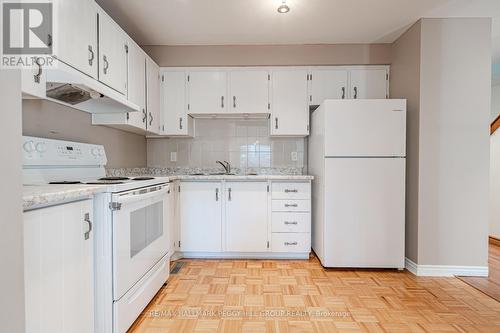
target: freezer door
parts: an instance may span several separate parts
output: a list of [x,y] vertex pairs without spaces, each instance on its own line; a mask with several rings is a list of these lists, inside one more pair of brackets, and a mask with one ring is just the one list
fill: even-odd
[[405,158],[327,158],[325,162],[324,254],[322,264],[326,267],[392,268],[404,268],[405,206]]
[[342,101],[330,100],[325,103],[325,156],[353,157],[358,156],[406,156],[406,100],[350,100]]

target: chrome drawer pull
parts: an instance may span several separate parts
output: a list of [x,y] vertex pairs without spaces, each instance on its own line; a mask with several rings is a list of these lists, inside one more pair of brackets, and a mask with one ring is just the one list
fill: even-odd
[[284,242],[284,245],[287,246],[294,246],[298,245],[298,242]]
[[287,193],[296,193],[299,191],[296,189],[285,189],[284,192]]
[[295,221],[293,222],[285,221],[284,224],[287,225],[296,225],[299,223]]
[[298,207],[298,204],[285,204],[285,207],[288,207],[286,208],[291,207]]

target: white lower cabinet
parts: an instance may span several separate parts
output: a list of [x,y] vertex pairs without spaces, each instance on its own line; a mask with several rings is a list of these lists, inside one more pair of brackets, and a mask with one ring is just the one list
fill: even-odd
[[174,218],[179,225],[178,246],[175,250],[188,257],[219,257],[228,258],[232,257],[267,258],[307,258],[311,248],[311,214],[310,210],[311,186],[310,181],[235,181],[223,180],[218,182],[208,181],[182,181],[179,186],[179,218]]
[[218,252],[222,251],[222,213],[221,182],[183,182],[180,186],[180,251],[185,252]]
[[91,226],[93,208],[92,199],[25,212],[23,216],[24,224],[24,260],[26,327],[26,333],[88,333],[94,331],[94,314],[93,235]]
[[226,251],[233,252],[267,252],[269,247],[268,238],[268,224],[267,217],[268,211],[267,186],[267,182],[227,182],[225,186],[226,247]]

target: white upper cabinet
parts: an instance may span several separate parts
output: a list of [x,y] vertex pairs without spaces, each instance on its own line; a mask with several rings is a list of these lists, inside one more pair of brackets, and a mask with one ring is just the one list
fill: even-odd
[[180,190],[180,250],[183,252],[222,252],[222,202],[221,191],[222,187],[220,182],[182,182]]
[[229,102],[227,99],[227,75],[226,71],[221,71],[202,70],[198,71],[191,71],[188,75],[189,99],[188,112],[194,114],[213,114],[225,112],[230,108]]
[[387,68],[360,68],[350,70],[350,98],[355,99],[383,99],[388,98],[388,72]]
[[348,98],[348,70],[338,69],[324,68],[326,69],[314,69],[309,76],[310,93],[309,100],[309,105],[321,105],[325,99],[344,99]]
[[129,39],[128,44],[128,91],[128,100],[140,107],[141,112],[135,112],[129,113],[128,122],[129,125],[146,130],[146,119],[145,115],[146,109],[146,54],[135,42]]
[[187,109],[187,92],[186,88],[187,76],[184,71],[167,71],[161,73],[161,114],[162,130],[161,134],[165,135],[184,136],[193,136],[193,123],[192,118],[188,116]]
[[230,98],[228,111],[232,113],[269,113],[269,75],[268,71],[260,70],[234,70],[229,73],[229,96]]
[[146,59],[146,83],[147,101],[146,105],[147,117],[147,132],[154,134],[160,134],[160,77],[159,66],[151,59],[148,56]]
[[307,136],[309,133],[309,114],[308,91],[308,71],[305,69],[285,69],[283,70],[274,70],[271,75],[272,96],[271,103],[271,136]]
[[54,6],[54,30],[56,31],[54,45],[54,54],[56,58],[67,64],[92,77],[97,79],[98,75],[98,66],[97,17],[97,6],[93,0],[58,0],[53,2]]
[[121,93],[126,95],[127,91],[127,39],[128,37],[122,29],[101,9],[99,9],[99,81]]
[[226,223],[226,251],[233,252],[264,252],[268,251],[268,223],[267,219],[268,209],[267,182],[227,182],[225,191]]

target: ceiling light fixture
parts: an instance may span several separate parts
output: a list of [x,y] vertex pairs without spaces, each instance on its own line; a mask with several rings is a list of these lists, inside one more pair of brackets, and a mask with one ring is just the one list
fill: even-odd
[[283,0],[281,5],[278,7],[277,11],[280,13],[285,14],[283,13],[288,13],[290,11],[290,7],[286,4],[286,0]]

